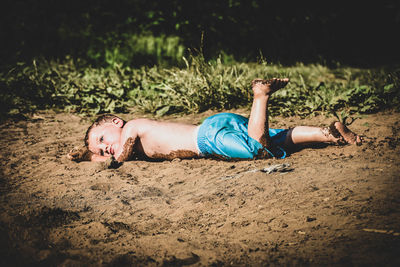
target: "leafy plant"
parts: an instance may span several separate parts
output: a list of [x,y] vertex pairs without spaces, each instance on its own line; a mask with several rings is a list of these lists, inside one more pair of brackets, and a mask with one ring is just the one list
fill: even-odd
[[184,68],[158,66],[134,68],[124,65],[117,60],[111,61],[108,67],[92,67],[81,61],[68,58],[61,62],[57,61],[35,60],[30,64],[20,63],[7,70],[0,72],[1,114],[16,114],[33,112],[39,109],[53,108],[76,113],[91,114],[121,112],[127,112],[132,108],[160,116],[173,113],[194,113],[212,109],[219,110],[250,106],[252,97],[250,82],[255,78],[290,77],[290,83],[283,89],[275,93],[270,106],[270,114],[288,116],[308,116],[320,114],[341,116],[342,120],[359,114],[375,112],[385,108],[400,108],[399,70],[340,68],[331,69],[321,65],[305,65],[300,63],[294,66],[284,66],[277,64],[270,64],[263,60],[258,63],[223,62],[223,57],[207,62],[200,52],[199,56],[190,54],[188,58],[183,57]]

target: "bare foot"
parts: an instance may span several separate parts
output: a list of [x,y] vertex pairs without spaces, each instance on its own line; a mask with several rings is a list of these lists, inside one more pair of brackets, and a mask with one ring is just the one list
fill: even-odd
[[259,79],[254,79],[252,82],[252,88],[255,96],[260,95],[270,95],[274,93],[276,91],[282,88],[283,88],[288,84],[289,80],[288,78],[281,79],[275,78],[269,80]]
[[356,134],[354,133],[342,123],[338,121],[336,121],[331,124],[328,129],[329,129],[329,134],[330,134],[335,138],[334,142],[338,144],[352,144],[361,145],[362,143],[362,138]]

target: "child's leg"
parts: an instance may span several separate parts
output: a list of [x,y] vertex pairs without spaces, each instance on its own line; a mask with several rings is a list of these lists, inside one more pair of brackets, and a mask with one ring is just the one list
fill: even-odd
[[248,127],[248,135],[262,144],[264,147],[269,148],[271,144],[269,133],[268,112],[268,102],[271,95],[276,91],[286,86],[290,79],[274,79],[268,80],[256,79],[252,81],[252,86],[254,97],[249,120]]
[[305,126],[298,126],[290,130],[285,141],[285,146],[290,147],[294,145],[307,145],[315,143],[327,143],[346,144],[346,143],[359,145],[362,141],[360,137],[354,133],[343,124],[340,122],[334,122],[328,127],[324,128]]

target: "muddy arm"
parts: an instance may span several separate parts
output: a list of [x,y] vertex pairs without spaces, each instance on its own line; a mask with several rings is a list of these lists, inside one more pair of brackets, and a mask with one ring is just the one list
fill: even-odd
[[122,162],[122,161],[126,161],[132,158],[134,154],[134,147],[136,142],[136,138],[131,137],[127,139],[123,147],[123,150],[121,154],[117,157],[117,161]]

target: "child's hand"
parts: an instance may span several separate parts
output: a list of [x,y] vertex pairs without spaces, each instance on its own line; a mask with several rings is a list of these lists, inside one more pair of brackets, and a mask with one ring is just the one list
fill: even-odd
[[93,153],[86,148],[86,146],[79,146],[81,147],[76,147],[71,150],[67,155],[67,158],[70,160],[77,162],[86,161],[90,161]]

